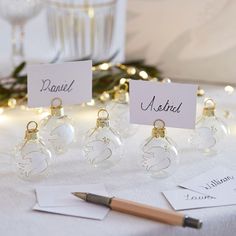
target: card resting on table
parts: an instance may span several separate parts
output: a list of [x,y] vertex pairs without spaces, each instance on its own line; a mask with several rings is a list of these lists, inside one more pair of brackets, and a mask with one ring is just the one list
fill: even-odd
[[178,185],[183,188],[178,188],[174,190],[164,191],[163,193],[166,198],[175,210],[179,210],[199,208],[208,207],[222,206],[231,205],[236,205],[236,171],[231,170],[224,167],[219,166],[209,170],[208,171],[188,180],[183,183]]
[[206,195],[215,196],[224,196],[229,199],[232,198],[236,200],[236,171],[223,167],[219,166],[212,169],[202,174],[184,182],[179,185],[179,186],[198,192]]
[[166,126],[178,128],[195,129],[196,107],[196,102],[197,86],[190,84],[168,83],[156,83],[149,81],[138,81],[130,80],[130,119],[131,123],[141,124],[148,125],[153,125],[155,120],[160,119],[164,121]]
[[68,105],[81,104],[79,103],[90,101],[92,97],[92,61],[91,60],[87,61],[69,62],[54,64],[49,64],[27,65],[27,80],[28,102],[28,107],[49,107],[51,103],[52,99],[57,97],[62,100],[63,105]]
[[102,206],[89,203],[82,200],[78,198],[71,194],[73,192],[92,192],[96,194],[101,195],[107,196],[108,194],[103,184],[92,184],[88,185],[80,185],[58,186],[38,186],[36,189],[37,202],[33,209],[38,211],[42,211],[52,213],[75,216],[85,218],[101,220],[106,216],[109,211],[109,208]]

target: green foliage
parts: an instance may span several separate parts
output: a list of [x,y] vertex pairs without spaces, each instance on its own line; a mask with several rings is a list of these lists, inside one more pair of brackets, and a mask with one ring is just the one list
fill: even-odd
[[[145,71],[148,75],[148,79],[156,78],[160,79],[161,75],[159,70],[155,66],[146,65],[143,60],[136,60],[134,61],[127,62],[120,64],[112,64],[108,62],[102,62],[94,64],[93,81],[93,96],[96,97],[104,92],[112,89],[119,84],[121,78],[134,79],[136,80],[143,79],[139,74],[140,71]],[[18,100],[25,101],[27,93],[27,75],[23,73],[26,65],[26,61],[17,66],[13,71],[10,76],[1,79],[0,84],[0,106],[7,106],[8,99],[13,98]],[[99,66],[104,63],[108,63],[109,67],[105,70],[102,70]],[[136,73],[131,75],[127,70],[131,68],[135,69]]]

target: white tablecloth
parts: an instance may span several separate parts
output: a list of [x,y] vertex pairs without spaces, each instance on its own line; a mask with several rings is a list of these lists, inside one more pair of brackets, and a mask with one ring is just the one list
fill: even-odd
[[[138,133],[134,136],[125,140],[126,155],[120,164],[111,170],[103,171],[91,168],[83,158],[79,147],[82,133],[95,124],[96,108],[83,108],[79,106],[65,109],[74,118],[78,132],[78,141],[67,154],[58,157],[53,169],[53,174],[40,182],[26,182],[18,179],[14,170],[13,160],[9,154],[13,151],[13,146],[23,137],[26,123],[32,119],[37,121],[41,118],[35,111],[9,110],[0,116],[0,142],[1,146],[0,163],[0,235],[9,236],[33,236],[48,236],[52,235],[65,236],[80,235],[84,236],[91,235],[115,235],[119,236],[128,235],[166,235],[170,236],[199,235],[218,235],[231,236],[236,234],[236,206],[228,206],[184,211],[190,216],[202,219],[203,223],[203,228],[199,230],[171,226],[111,211],[103,221],[99,221],[39,212],[31,210],[36,201],[34,189],[38,185],[63,185],[97,183],[104,183],[109,193],[115,196],[145,203],[164,208],[172,209],[161,193],[161,191],[174,188],[178,183],[195,176],[218,165],[226,166],[236,170],[236,118],[227,120],[230,126],[232,134],[220,144],[222,150],[216,157],[206,157],[200,153],[190,151],[186,141],[189,134],[188,130],[168,129],[168,134],[179,144],[181,162],[179,168],[174,175],[166,179],[153,179],[140,169],[138,162],[140,155],[138,147],[145,137],[150,135],[151,127],[145,126],[140,127]],[[235,94],[230,96],[225,93],[222,87],[213,87],[205,86],[208,96],[215,98],[218,106],[218,113],[221,117],[224,109],[230,109],[236,117]],[[202,104],[203,97],[198,102]]]

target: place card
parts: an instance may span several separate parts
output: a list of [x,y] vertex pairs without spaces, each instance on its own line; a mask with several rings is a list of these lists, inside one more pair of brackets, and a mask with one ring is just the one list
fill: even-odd
[[104,184],[88,184],[86,185],[77,185],[55,186],[38,186],[36,189],[37,202],[33,208],[33,210],[59,214],[63,215],[67,215],[80,217],[85,218],[100,220],[104,219],[108,212],[110,208],[99,205],[89,203],[78,198],[71,194],[73,192],[92,192],[99,195],[108,196],[108,194],[105,188]]
[[181,210],[194,209],[212,207],[234,205],[236,204],[236,198],[227,198],[227,196],[220,195],[220,196],[215,197],[198,193],[194,191],[187,189],[178,188],[177,190],[171,190],[162,192],[167,200],[175,210]]
[[130,80],[130,123],[149,125],[153,125],[155,120],[160,119],[164,121],[166,126],[178,128],[195,129],[196,109],[196,103],[197,85],[188,84],[170,83],[156,83],[149,81],[140,81]]
[[214,197],[225,196],[226,199],[235,198],[236,200],[236,171],[231,170],[224,167],[216,167],[192,179],[188,180],[183,183],[182,182],[179,186],[198,192],[203,194],[212,196]]
[[63,105],[71,105],[78,104],[84,102],[90,101],[92,97],[92,61],[91,60],[87,61],[69,62],[54,64],[45,64],[31,65],[27,66],[27,79],[28,101],[28,106],[32,108],[33,107],[49,107],[52,99],[58,97],[62,99]]
[[224,167],[216,167],[208,171],[179,185],[181,187],[174,190],[164,191],[163,193],[166,198],[171,205],[175,210],[180,210],[219,206],[234,205],[236,204],[236,171],[230,170]]

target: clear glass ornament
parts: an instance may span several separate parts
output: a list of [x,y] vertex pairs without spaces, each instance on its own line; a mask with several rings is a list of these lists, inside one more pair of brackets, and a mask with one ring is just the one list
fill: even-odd
[[83,151],[84,155],[92,166],[103,168],[108,168],[113,166],[119,162],[123,155],[123,143],[120,136],[118,132],[111,128],[109,124],[109,114],[106,109],[100,109],[98,112],[98,116],[96,124],[96,127],[88,131],[88,132],[84,138]]
[[[48,145],[53,149],[56,154],[61,154],[66,152],[71,144],[73,143],[75,136],[75,129],[72,123],[73,123],[71,119],[68,116],[64,115],[64,109],[62,106],[62,100],[59,98],[54,98],[51,103],[51,114],[49,115],[40,122],[40,133],[41,135],[44,139],[47,144]],[[55,105],[56,102],[58,102],[58,105]]]
[[111,114],[113,118],[114,117],[111,121],[112,128],[113,127],[118,131],[123,138],[126,138],[131,136],[135,134],[137,130],[137,126],[132,124],[130,124],[129,105],[129,100],[128,85],[125,83],[120,85],[118,89],[115,93],[114,99],[113,100],[107,107]]
[[179,162],[179,158],[177,149],[175,144],[170,138],[166,136],[166,132],[165,125],[164,121],[158,119],[154,122],[154,126],[152,130],[152,135],[143,142],[145,143],[141,145],[142,157],[141,163],[143,168],[153,177],[167,177],[174,173],[177,167]]
[[[38,178],[46,174],[47,174],[49,165],[51,161],[51,153],[46,147],[44,143],[38,134],[38,125],[35,121],[31,121],[27,124],[27,128],[25,133],[25,137],[23,141],[23,142],[18,145],[17,145],[15,154],[16,160],[15,158],[17,169],[18,176],[24,179],[31,180]],[[34,128],[30,128],[31,127],[29,126],[33,124],[36,126]]]
[[212,99],[208,99],[204,102],[204,106],[202,115],[198,120],[196,124],[194,133],[193,133],[189,139],[190,144],[191,144],[197,149],[207,154],[213,154],[217,151],[215,149],[216,147],[218,142],[226,136],[227,136],[229,132],[228,129],[227,125],[219,118],[215,116],[215,103]]

